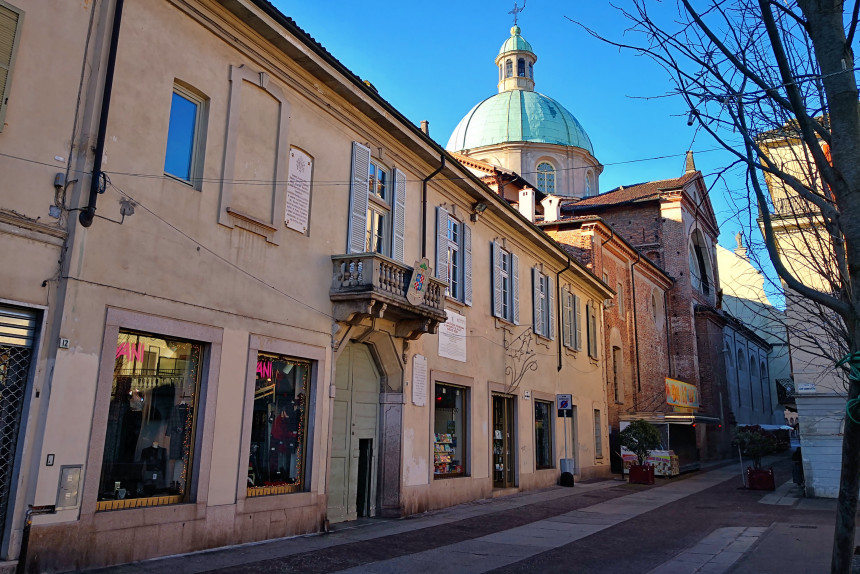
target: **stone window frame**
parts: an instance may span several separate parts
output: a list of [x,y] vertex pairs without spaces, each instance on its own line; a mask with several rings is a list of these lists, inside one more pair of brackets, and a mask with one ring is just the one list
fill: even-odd
[[[472,411],[475,403],[475,397],[474,393],[475,383],[475,378],[444,371],[431,369],[429,375],[428,393],[430,397],[435,396],[436,384],[451,385],[461,387],[466,390],[465,402],[464,425],[466,429],[467,445],[463,457],[463,475],[458,477],[452,477],[453,481],[459,478],[468,478],[472,476],[473,468],[471,457],[475,451],[474,444],[476,432],[474,432],[472,427],[474,419]],[[447,479],[435,479],[433,460],[434,456],[435,410],[432,416],[428,416],[428,442],[427,446],[428,458],[428,480],[430,485],[437,484],[447,484]]]
[[245,376],[243,415],[239,448],[243,456],[250,452],[254,393],[257,357],[260,352],[292,357],[310,362],[307,425],[304,486],[303,491],[252,497],[247,496],[247,465],[239,464],[236,486],[236,504],[243,508],[243,512],[250,513],[282,508],[287,504],[291,507],[314,506],[317,495],[314,491],[314,482],[318,479],[319,467],[314,463],[319,457],[318,452],[326,453],[324,445],[316,444],[320,437],[316,427],[326,424],[320,421],[328,390],[324,384],[324,374],[328,371],[326,348],[252,333],[249,337],[247,366]]
[[[164,175],[173,180],[187,185],[198,191],[202,190],[202,180],[204,172],[204,166],[209,105],[210,99],[203,93],[178,79],[174,79],[172,96],[178,96],[195,105],[196,109],[194,130],[192,136],[192,146],[188,179],[167,171],[166,166],[169,143],[170,125],[168,125],[168,131],[165,141],[165,158]],[[172,116],[173,107],[171,98],[170,117]]]
[[[223,332],[221,328],[116,308],[108,306],[100,355],[103,359],[99,362],[90,446],[84,471],[80,511],[81,519],[88,517],[98,525],[135,523],[142,520],[145,514],[147,523],[156,524],[195,520],[208,506],[209,485],[212,472],[212,463]],[[169,337],[175,337],[204,344],[204,351],[201,366],[200,392],[197,415],[192,473],[189,483],[188,502],[162,506],[130,508],[117,511],[97,512],[99,482],[106,436],[110,398],[114,373],[114,356],[120,329],[127,329]]]
[[[268,73],[254,70],[244,65],[238,66],[230,65],[230,91],[227,118],[227,129],[222,167],[222,176],[218,223],[230,228],[239,227],[264,237],[268,243],[279,245],[282,232],[285,225],[282,216],[285,210],[286,196],[286,185],[289,156],[288,134],[291,106],[282,89],[273,83]],[[242,84],[246,81],[264,90],[280,104],[277,145],[277,155],[272,185],[274,194],[269,221],[264,221],[231,208],[238,140],[238,130],[240,118]]]
[[539,161],[535,169],[535,181],[539,191],[553,196],[556,192],[556,172],[558,171],[555,165],[551,162],[545,159]]

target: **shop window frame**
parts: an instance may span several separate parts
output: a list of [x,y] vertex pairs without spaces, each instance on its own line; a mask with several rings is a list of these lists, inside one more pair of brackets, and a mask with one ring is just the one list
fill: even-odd
[[434,461],[435,445],[435,390],[437,384],[451,386],[465,389],[464,424],[466,437],[463,442],[466,446],[462,458],[463,474],[436,478],[434,464],[428,464],[428,475],[429,483],[433,484],[437,479],[441,481],[468,477],[472,476],[472,462],[471,458],[474,452],[473,443],[473,418],[472,413],[474,398],[474,378],[444,371],[431,370],[429,374],[429,390],[430,402],[434,403],[433,410],[434,416],[428,416],[428,423],[429,439],[428,452],[430,461]]
[[283,356],[309,363],[306,419],[305,450],[305,459],[307,463],[304,469],[302,489],[279,492],[274,491],[264,495],[248,496],[247,481],[248,464],[239,464],[236,478],[237,500],[243,501],[247,512],[271,510],[284,497],[298,501],[296,505],[301,506],[313,504],[314,490],[313,486],[318,470],[313,465],[317,444],[317,419],[320,405],[323,401],[320,380],[326,366],[326,350],[321,347],[277,339],[252,333],[248,347],[246,381],[244,392],[244,412],[241,438],[239,446],[242,457],[250,453],[251,443],[254,392],[256,383],[256,366],[257,358],[260,353]]
[[[555,432],[554,424],[556,419],[554,411],[554,405],[552,401],[535,398],[533,408],[535,428],[535,441],[534,446],[535,470],[543,470],[555,468]],[[547,417],[546,421],[547,427],[548,444],[549,456],[550,456],[549,465],[542,465],[538,464],[538,453],[539,447],[537,433],[537,410],[538,404],[546,405],[547,411]]]
[[[161,337],[179,339],[204,345],[199,367],[201,374],[194,437],[192,467],[186,498],[180,503],[121,509],[123,513],[133,514],[146,511],[152,515],[153,522],[169,521],[192,516],[196,505],[207,504],[212,463],[215,405],[218,392],[223,329],[214,327],[108,307],[100,356],[109,358],[99,363],[96,395],[87,462],[84,470],[81,503],[81,516],[96,515],[98,521],[110,519],[99,517],[112,514],[99,509],[98,496],[107,429],[108,415],[114,376],[114,358],[120,330],[129,330]],[[184,512],[181,508],[191,509]]]

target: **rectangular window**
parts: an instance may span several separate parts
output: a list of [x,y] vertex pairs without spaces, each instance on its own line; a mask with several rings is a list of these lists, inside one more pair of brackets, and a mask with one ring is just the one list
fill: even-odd
[[455,218],[442,206],[436,206],[436,276],[440,279],[447,282],[446,296],[468,305],[472,305],[472,257],[471,228],[465,223]]
[[387,217],[385,212],[371,202],[370,201],[367,213],[366,224],[366,243],[365,250],[369,252],[385,254]]
[[174,85],[170,111],[164,170],[165,174],[169,175],[193,185],[198,186],[202,173],[203,146],[202,141],[202,121],[205,102],[203,98],[178,85]]
[[600,417],[600,410],[596,409],[594,411],[594,429],[595,451],[595,456],[598,458],[603,458],[602,443],[601,422]]
[[562,314],[563,344],[569,348],[576,350],[581,350],[581,328],[580,326],[579,297],[568,290],[565,290],[562,295]]
[[97,509],[101,510],[161,505],[188,501],[189,483],[192,473],[194,437],[198,424],[197,402],[200,395],[200,387],[203,344],[121,330],[118,338],[101,473]]
[[598,355],[597,326],[597,322],[595,306],[593,303],[586,303],[586,331],[588,352],[589,356],[596,359]]
[[448,256],[448,276],[449,286],[446,294],[455,299],[460,300],[462,296],[461,261],[460,255],[461,223],[449,215],[448,219],[447,232]]
[[511,320],[511,314],[510,297],[511,293],[510,270],[510,253],[504,250],[501,250],[500,264],[501,266],[501,286],[502,308],[502,318],[509,320]]
[[536,400],[535,403],[535,447],[536,469],[554,468],[554,463],[552,434],[552,423],[553,419],[552,414],[552,403]]
[[465,465],[468,453],[466,425],[467,389],[463,387],[436,383],[435,388],[434,413],[434,478],[444,478],[465,476]]
[[500,318],[515,324],[519,324],[518,257],[502,247],[501,243],[493,241],[491,245],[492,289],[493,298],[492,313],[494,317]]
[[537,334],[550,339],[554,338],[554,325],[552,320],[553,310],[553,299],[552,282],[550,277],[540,272],[537,268],[533,268],[533,320],[534,318],[533,330]]
[[370,194],[379,198],[385,201],[388,201],[387,179],[388,179],[386,170],[381,165],[371,161],[369,169],[368,189]]
[[390,244],[389,233],[391,208],[389,203],[388,176],[387,171],[380,165],[372,161],[369,165],[368,188],[368,204],[366,222],[366,234],[365,251],[386,255],[390,255]]
[[278,355],[259,353],[257,358],[254,402],[251,426],[251,439],[248,463],[247,496],[255,496],[302,491],[304,485],[309,389],[310,363]]
[[20,10],[0,0],[0,131],[2,133],[8,101],[10,96],[13,67],[22,28],[23,14]]
[[623,395],[621,391],[621,380],[620,382],[621,374],[621,349],[618,347],[612,347],[612,372],[614,392],[614,399],[617,404],[623,401]]

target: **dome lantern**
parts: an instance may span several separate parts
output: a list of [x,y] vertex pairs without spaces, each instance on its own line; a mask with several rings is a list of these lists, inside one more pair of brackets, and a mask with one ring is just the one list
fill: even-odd
[[530,44],[520,34],[521,28],[515,25],[511,30],[511,35],[503,44],[495,60],[499,73],[498,89],[499,93],[511,90],[519,90],[534,91],[534,68],[537,58]]

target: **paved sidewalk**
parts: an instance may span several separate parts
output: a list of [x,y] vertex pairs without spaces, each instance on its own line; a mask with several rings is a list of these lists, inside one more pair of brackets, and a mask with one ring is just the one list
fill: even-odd
[[[824,572],[828,569],[834,501],[799,499],[800,491],[788,482],[767,495],[740,490],[730,480],[740,481],[736,466],[728,465],[661,482],[655,487],[641,487],[614,480],[577,484],[573,489],[553,488],[469,503],[405,519],[387,520],[374,519],[340,524],[332,534],[304,536],[147,561],[96,571],[104,573],[131,574],[166,572],[173,574],[195,574],[200,572],[245,573],[288,572],[370,574],[440,572],[440,556],[444,556],[445,574],[495,572],[614,572],[590,556],[584,561],[583,549],[599,553],[630,553],[641,567],[631,570],[655,574],[790,573]],[[628,537],[645,523],[660,531],[659,517],[672,515],[693,520],[680,545],[673,546],[670,540],[662,551],[652,552],[653,547]],[[715,522],[702,522],[686,508],[715,508],[712,503],[742,505],[743,512]],[[557,557],[578,556],[569,569]]]

